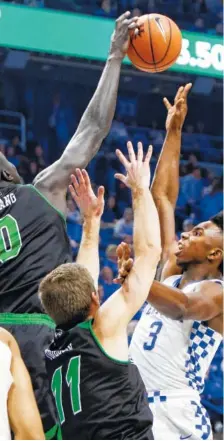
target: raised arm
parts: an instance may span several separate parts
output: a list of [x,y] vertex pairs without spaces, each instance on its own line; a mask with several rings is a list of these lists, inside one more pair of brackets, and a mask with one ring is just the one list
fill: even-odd
[[[205,281],[202,283],[197,285],[195,289],[188,293],[184,293],[179,289],[171,287],[156,281],[153,281],[148,298],[148,302],[153,306],[161,313],[174,320],[185,320],[190,319],[194,320],[207,321],[220,317],[222,319],[223,309],[222,311],[223,303],[223,289],[222,282],[218,283],[210,281]],[[216,330],[222,334],[222,322],[220,319],[220,322],[216,324]]]
[[125,332],[129,321],[140,308],[147,298],[149,286],[151,285],[155,275],[157,265],[159,261],[161,249],[159,221],[157,211],[151,194],[149,190],[150,173],[149,168],[149,163],[153,149],[150,147],[144,161],[142,144],[138,142],[138,155],[136,159],[132,145],[129,141],[128,147],[130,163],[119,150],[117,153],[119,158],[123,164],[127,172],[127,176],[117,174],[116,177],[131,188],[134,214],[134,251],[135,257],[133,267],[121,288],[117,291],[103,304],[98,313],[95,326],[99,336],[99,334],[110,338]]
[[7,405],[10,424],[11,429],[14,435],[14,440],[41,440],[45,439],[41,419],[34,395],[30,377],[21,356],[19,348],[13,336],[7,332],[7,342],[12,354],[11,369],[11,373],[14,380],[9,392]]
[[99,238],[100,222],[104,207],[104,187],[99,187],[97,197],[93,192],[88,174],[85,170],[76,169],[76,175],[71,175],[72,183],[69,187],[71,195],[79,208],[83,218],[83,229],[81,242],[76,262],[84,266],[88,269],[94,280],[96,289],[98,288],[99,266]]
[[167,261],[166,278],[173,270],[177,274],[179,270],[175,264],[175,260],[172,255],[172,248],[175,242],[175,208],[179,190],[179,169],[181,142],[181,135],[182,129],[187,113],[187,99],[188,93],[191,88],[190,82],[184,87],[180,87],[176,95],[173,107],[165,97],[164,102],[168,112],[166,123],[166,137],[163,146],[156,169],[152,185],[151,190],[158,212],[160,221],[162,248],[162,253],[160,265],[161,269]]
[[37,176],[33,184],[58,208],[65,213],[66,207],[65,196],[70,179],[70,175],[74,172],[76,168],[84,168],[97,153],[103,140],[108,135],[115,110],[122,59],[124,58],[129,42],[129,29],[135,28],[138,17],[130,18],[130,12],[127,12],[117,19],[115,31],[112,36],[110,52],[103,72],[96,91],[85,112],[81,120],[76,132],[70,141],[60,159]]

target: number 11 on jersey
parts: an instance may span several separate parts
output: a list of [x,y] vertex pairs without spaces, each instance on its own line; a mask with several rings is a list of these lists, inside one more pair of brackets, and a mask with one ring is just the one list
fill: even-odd
[[51,387],[55,400],[58,414],[61,426],[65,420],[65,416],[63,404],[63,388],[67,386],[70,390],[70,396],[72,411],[74,415],[82,410],[81,406],[80,389],[80,367],[81,363],[80,356],[76,356],[70,359],[65,377],[63,380],[62,367],[61,366],[55,370],[52,378]]

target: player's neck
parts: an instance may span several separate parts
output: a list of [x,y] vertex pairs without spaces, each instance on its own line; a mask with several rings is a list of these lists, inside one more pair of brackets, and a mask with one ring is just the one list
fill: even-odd
[[204,264],[197,264],[193,264],[188,266],[188,268],[184,271],[180,285],[180,288],[182,288],[191,282],[195,282],[205,280],[215,279],[219,279],[220,277],[220,271],[217,269],[212,268],[212,269],[203,263]]

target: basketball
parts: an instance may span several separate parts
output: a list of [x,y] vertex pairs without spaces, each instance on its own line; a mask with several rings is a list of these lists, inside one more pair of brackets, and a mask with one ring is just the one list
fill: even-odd
[[127,55],[136,68],[148,72],[161,72],[167,69],[174,64],[180,53],[182,44],[182,36],[179,28],[173,20],[163,15],[152,13],[154,14],[147,14],[139,17],[138,24],[139,27],[138,34],[135,34],[134,31],[130,31],[130,43]]

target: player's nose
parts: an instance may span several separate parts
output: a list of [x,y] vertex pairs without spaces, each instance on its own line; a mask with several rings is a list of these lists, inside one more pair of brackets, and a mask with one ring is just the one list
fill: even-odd
[[189,237],[189,233],[185,232],[184,231],[181,235],[181,239],[183,240],[187,240]]

